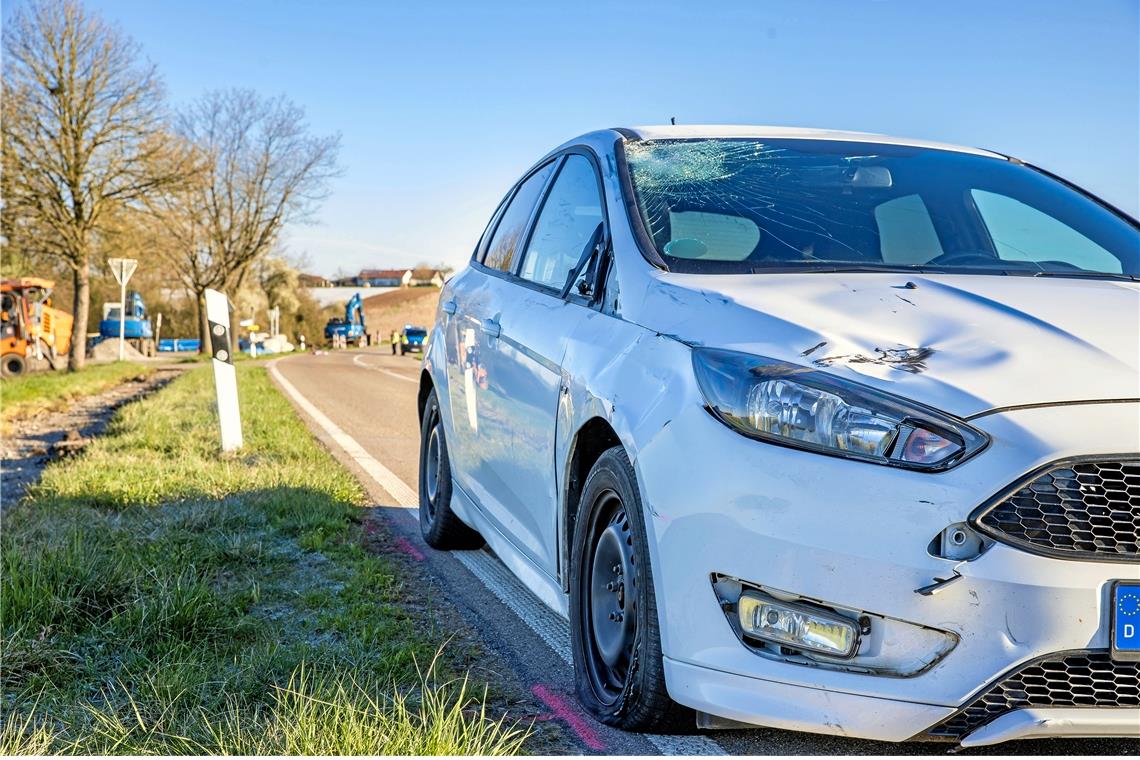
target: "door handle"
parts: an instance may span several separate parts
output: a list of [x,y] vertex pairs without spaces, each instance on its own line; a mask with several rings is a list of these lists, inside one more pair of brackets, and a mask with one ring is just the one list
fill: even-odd
[[453,299],[443,303],[441,307],[443,312],[449,315],[454,315],[457,310],[457,302]]
[[498,338],[501,333],[501,326],[498,321],[491,319],[483,320],[482,326],[484,333],[490,338]]

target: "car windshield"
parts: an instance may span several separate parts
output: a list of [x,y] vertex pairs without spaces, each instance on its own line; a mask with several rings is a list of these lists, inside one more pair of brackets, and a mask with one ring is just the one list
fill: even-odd
[[426,336],[426,330],[422,329],[409,329],[405,331],[406,335],[410,338],[418,337],[421,338]]
[[885,144],[823,140],[701,139],[631,142],[624,149],[641,223],[653,246],[671,271],[694,273],[748,273],[785,270],[870,270],[1075,276],[1136,276],[1140,270],[1140,233],[1135,222],[1049,175],[1016,162],[966,152]]

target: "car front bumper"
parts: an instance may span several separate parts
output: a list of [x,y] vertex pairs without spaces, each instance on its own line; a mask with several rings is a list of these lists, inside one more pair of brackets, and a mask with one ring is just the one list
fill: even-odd
[[[985,416],[972,423],[993,437],[989,449],[950,472],[935,474],[911,472],[760,443],[734,433],[696,405],[639,447],[636,465],[644,489],[669,692],[678,701],[709,714],[754,724],[883,740],[920,737],[967,704],[982,689],[1022,663],[1059,652],[1109,649],[1109,595],[1113,580],[1140,578],[1137,564],[1050,558],[998,543],[968,562],[954,562],[927,553],[932,539],[1021,476],[1049,462],[1082,455],[1115,456],[1140,449],[1140,404],[1094,404],[1023,409]],[[760,655],[743,645],[727,620],[709,578],[720,574],[826,603],[945,632],[958,640],[954,649],[922,673],[902,677],[809,666]],[[1090,707],[1079,715],[1002,717],[972,732],[987,731],[977,743],[1034,735],[1118,735],[1121,713]],[[918,595],[917,589],[958,572],[962,577],[933,595]],[[1135,734],[1140,736],[1140,709],[1135,710]]]

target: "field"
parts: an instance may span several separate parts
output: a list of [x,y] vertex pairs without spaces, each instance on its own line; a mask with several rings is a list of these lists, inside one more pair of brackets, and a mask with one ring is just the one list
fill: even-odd
[[363,303],[366,324],[370,333],[381,333],[381,343],[387,340],[393,330],[401,330],[405,324],[412,324],[428,328],[432,325],[441,290],[433,287],[415,287],[396,290],[366,298]]
[[209,368],[194,368],[155,395],[121,409],[107,431],[79,456],[51,465],[23,503],[5,512],[0,545],[0,656],[3,660],[0,753],[169,754],[514,754],[522,750],[529,728],[487,712],[485,687],[464,675],[478,653],[447,637],[414,606],[397,567],[383,554],[384,530],[366,521],[365,498],[360,485],[317,444],[260,366],[238,367],[246,446],[237,456],[218,455]]

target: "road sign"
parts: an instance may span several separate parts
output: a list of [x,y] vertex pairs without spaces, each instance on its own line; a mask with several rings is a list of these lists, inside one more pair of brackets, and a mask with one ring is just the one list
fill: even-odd
[[113,274],[120,285],[121,290],[119,323],[119,361],[123,361],[125,357],[125,338],[126,298],[126,289],[127,283],[137,267],[138,261],[134,259],[116,258],[108,259],[108,264]]
[[133,274],[137,267],[138,261],[134,259],[114,258],[108,259],[108,264],[117,281],[121,286],[125,287],[127,282]]
[[233,363],[233,344],[230,333],[230,305],[227,297],[219,291],[207,289],[205,295],[209,333],[210,350],[214,374],[223,451],[231,451],[241,447],[243,443],[235,370]]

